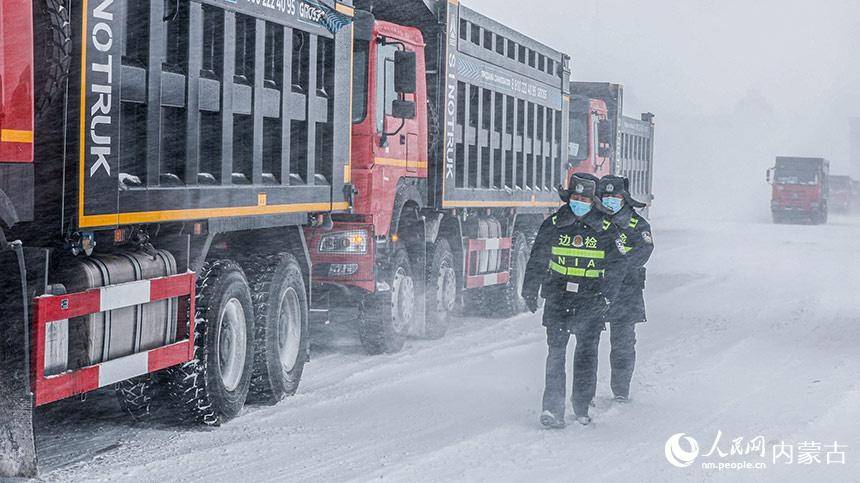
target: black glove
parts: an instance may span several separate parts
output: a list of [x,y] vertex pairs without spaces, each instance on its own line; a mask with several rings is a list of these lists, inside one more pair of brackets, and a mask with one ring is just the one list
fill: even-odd
[[538,298],[535,296],[528,296],[524,297],[526,305],[529,311],[534,314],[538,311],[539,307]]

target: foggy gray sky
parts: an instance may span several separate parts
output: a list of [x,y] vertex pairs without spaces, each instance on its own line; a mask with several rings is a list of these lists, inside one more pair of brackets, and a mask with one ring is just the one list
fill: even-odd
[[464,4],[518,29],[572,56],[574,79],[624,83],[628,116],[647,110],[657,114],[657,196],[676,203],[696,188],[715,187],[712,178],[731,172],[743,176],[744,195],[752,196],[735,207],[740,210],[753,202],[759,215],[767,213],[768,186],[764,183],[764,172],[777,154],[822,155],[832,160],[835,172],[847,170],[847,116],[860,114],[860,68],[853,53],[860,44],[860,1],[733,0],[545,0],[530,2],[510,0],[464,0]]

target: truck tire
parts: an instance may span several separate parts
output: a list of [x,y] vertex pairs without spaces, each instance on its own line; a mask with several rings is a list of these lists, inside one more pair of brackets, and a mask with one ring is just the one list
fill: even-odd
[[37,82],[35,105],[36,118],[41,119],[48,111],[51,105],[60,98],[64,92],[70,69],[72,56],[72,33],[68,8],[65,0],[39,0],[35,5],[36,20],[34,29],[37,37],[34,55],[35,59]]
[[309,341],[307,292],[299,263],[294,256],[284,253],[266,260],[256,266],[257,275],[252,284],[256,318],[254,365],[251,387],[254,398],[274,404],[286,397],[294,395],[298,389],[307,358]]
[[385,281],[391,290],[366,297],[362,302],[359,318],[359,335],[366,352],[371,355],[399,352],[403,347],[415,314],[415,294],[410,261],[407,251],[402,248],[397,250],[392,259],[391,267]]
[[425,337],[429,339],[439,339],[445,336],[448,329],[450,314],[454,309],[457,296],[457,282],[453,255],[450,245],[446,239],[440,237],[429,251],[432,257],[427,267],[426,292],[426,319]]
[[147,421],[155,414],[164,395],[165,385],[153,374],[148,374],[118,383],[113,387],[121,410],[137,422]]
[[515,232],[512,241],[511,257],[510,278],[504,287],[493,289],[492,304],[494,315],[505,318],[512,317],[524,312],[528,309],[522,296],[522,290],[526,268],[530,254],[528,240],[522,232]]
[[195,360],[172,369],[170,394],[185,410],[188,417],[193,421],[211,426],[217,426],[235,417],[243,407],[248,394],[253,370],[254,330],[253,304],[247,280],[240,266],[233,261],[217,261],[203,268],[198,283],[195,336]]

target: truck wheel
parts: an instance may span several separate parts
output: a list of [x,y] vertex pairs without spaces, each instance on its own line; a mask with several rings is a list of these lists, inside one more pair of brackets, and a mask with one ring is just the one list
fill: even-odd
[[384,281],[389,284],[390,290],[373,296],[367,297],[362,302],[361,312],[359,318],[359,335],[364,348],[369,354],[374,355],[399,352],[403,347],[413,319],[415,310],[415,295],[411,267],[407,251],[401,248],[395,253],[389,274]]
[[165,395],[165,385],[156,374],[148,374],[118,383],[114,386],[115,394],[121,409],[135,421],[145,421],[151,419],[159,408]]
[[247,280],[240,266],[233,261],[217,261],[204,269],[198,283],[198,293],[196,303],[195,360],[172,369],[171,386],[171,395],[186,409],[193,420],[211,426],[218,425],[235,417],[243,407],[248,395],[253,367],[253,349],[254,319],[253,306]]
[[431,262],[428,266],[428,272],[426,286],[426,324],[425,337],[431,339],[438,339],[444,337],[448,329],[450,313],[453,311],[457,294],[457,280],[454,265],[454,257],[447,239],[440,238],[434,245],[431,251],[432,257]]
[[511,317],[527,311],[525,301],[522,296],[522,290],[524,282],[526,268],[530,254],[529,253],[528,242],[524,234],[520,232],[515,232],[512,240],[511,259],[510,278],[506,285],[500,289],[496,289],[494,308],[494,313],[499,316],[504,317]]
[[308,313],[307,292],[300,267],[295,257],[289,254],[281,254],[274,259],[267,260],[257,267],[258,273],[253,282],[253,294],[256,316],[255,359],[251,390],[255,396],[270,403],[276,403],[285,397],[294,395],[298,388],[307,359],[308,345]]
[[36,10],[36,26],[35,30],[38,39],[36,44],[35,57],[36,72],[38,81],[36,92],[35,109],[37,119],[45,116],[49,108],[63,93],[70,69],[72,56],[72,34],[69,13],[65,0],[42,0]]

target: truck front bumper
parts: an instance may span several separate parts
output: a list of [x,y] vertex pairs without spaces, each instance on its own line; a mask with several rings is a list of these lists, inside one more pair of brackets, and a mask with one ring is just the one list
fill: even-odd
[[312,282],[315,288],[314,292],[323,295],[338,292],[349,294],[354,292],[373,293],[377,292],[376,273],[376,248],[373,224],[349,222],[335,222],[330,231],[319,228],[306,228],[305,234],[308,241],[312,264]]

